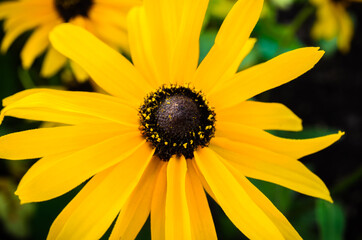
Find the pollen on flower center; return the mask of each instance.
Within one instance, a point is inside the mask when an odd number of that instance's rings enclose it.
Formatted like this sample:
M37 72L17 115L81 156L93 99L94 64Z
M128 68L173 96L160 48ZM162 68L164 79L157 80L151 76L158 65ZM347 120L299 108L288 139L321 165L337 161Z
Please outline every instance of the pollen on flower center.
M81 16L88 17L88 13L90 9L93 4L93 0L54 0L55 7L60 16L62 17L65 22L67 22L73 18L74 18L80 15Z
M197 106L195 102L191 99L185 96L181 95L175 95L177 96L167 97L164 101L159 107L156 113L156 119L160 129L168 133L171 137L176 138L182 138L185 132L189 132L194 130L199 124L200 119L199 115L199 111Z
M169 87L164 86L146 97L144 103L140 108L140 121L141 125L140 129L144 137L156 148L155 155L164 161L168 161L172 155L184 155L185 158L193 158L193 153L196 148L207 146L215 131L215 113L208 105L208 103L202 93L188 87L173 85Z

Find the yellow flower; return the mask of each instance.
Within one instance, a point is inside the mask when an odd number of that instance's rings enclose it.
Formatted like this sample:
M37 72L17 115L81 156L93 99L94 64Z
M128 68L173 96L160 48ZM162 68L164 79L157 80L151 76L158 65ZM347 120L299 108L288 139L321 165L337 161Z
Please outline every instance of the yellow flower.
M339 139L343 133L305 140L294 140L275 137L264 130L301 130L301 120L282 104L247 101L253 96L290 81L312 68L324 54L316 48L303 48L283 54L269 61L237 73L236 69L253 44L249 36L259 17L263 4L262 0L238 0L219 29L214 46L198 67L199 35L208 1L183 0L177 1L145 0L143 6L134 8L128 16L130 47L133 64L82 28L66 24L57 27L50 35L51 42L58 51L76 62L87 71L97 84L110 94L34 89L21 92L3 100L4 108L0 115L36 120L60 122L70 126L31 130L7 135L0 138L0 158L15 159L40 158L22 179L16 192L22 203L44 201L62 195L89 179L83 188L59 215L51 226L47 239L99 239L117 217L110 239L134 239L150 214L152 239L217 239L215 229L204 190L218 203L230 219L249 239L300 239L299 235L288 221L264 195L250 183L247 177L272 182L310 196L332 201L328 190L322 181L297 159L325 148Z
M349 3L354 2L362 2L362 0L345 0L341 1L327 0L311 0L311 3L317 7L316 17L317 17L316 21L313 26L311 34L314 39L319 40L323 39L326 40L330 40L337 37L337 43L338 49L342 52L348 52L350 48L350 43L352 39L353 33L353 23L351 18L346 10Z
M0 4L0 20L5 18L4 27L6 34L1 45L1 51L6 52L15 39L21 34L29 30L34 29L34 31L26 43L21 53L22 64L25 69L30 68L34 60L46 50L46 54L41 71L41 75L45 77L50 77L60 70L66 64L66 58L49 45L48 34L55 26L65 22L69 22L85 28L114 48L120 48L127 51L128 47L126 28L126 15L130 8L141 2L138 0L17 0L15 1L8 1ZM72 69L78 80L83 80L88 77L80 67L71 62Z

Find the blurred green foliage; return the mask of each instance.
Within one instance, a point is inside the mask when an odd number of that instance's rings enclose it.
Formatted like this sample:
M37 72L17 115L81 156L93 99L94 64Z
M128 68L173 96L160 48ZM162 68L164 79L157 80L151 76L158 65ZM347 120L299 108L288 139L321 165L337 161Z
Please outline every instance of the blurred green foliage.
M29 221L31 216L34 214L34 204L20 205L19 206L19 202L17 198L14 194L16 188L16 184L9 179L5 178L0 178L0 219L4 224L5 229L12 235L18 238L23 238L29 235L30 227Z
M325 240L342 240L344 231L345 223L345 219L344 215L343 210L338 204L332 204L324 201L318 200L316 203L316 212L317 220L320 231L320 239Z

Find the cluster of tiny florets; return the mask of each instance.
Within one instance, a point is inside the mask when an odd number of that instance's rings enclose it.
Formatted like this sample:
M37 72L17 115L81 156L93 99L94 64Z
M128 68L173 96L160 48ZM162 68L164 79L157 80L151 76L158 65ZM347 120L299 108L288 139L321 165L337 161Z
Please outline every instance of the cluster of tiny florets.
M208 145L215 132L215 113L209 106L205 97L201 92L187 86L172 85L170 86L163 86L157 90L149 94L145 99L143 105L139 108L140 122L140 130L148 142L151 142L152 146L156 148L155 153L161 160L168 161L174 155L184 155L185 158L192 159L194 156L193 152L199 147L204 147Z

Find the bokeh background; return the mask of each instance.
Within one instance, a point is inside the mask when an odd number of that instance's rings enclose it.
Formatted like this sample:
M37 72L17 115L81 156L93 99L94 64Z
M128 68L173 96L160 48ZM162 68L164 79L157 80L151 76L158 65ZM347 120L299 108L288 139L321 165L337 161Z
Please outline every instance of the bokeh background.
M339 0L324 0L333 4L344 4L353 24L353 35L349 52L339 48L337 34L328 39L316 39L311 36L312 29L317 20L318 7L308 0L266 0L262 16L252 34L258 40L253 50L241 65L240 69L265 61L286 51L305 46L319 46L327 52L320 62L310 71L292 82L257 96L257 100L283 103L303 119L304 132L272 132L274 134L290 138L304 138L320 136L341 130L346 132L345 136L338 142L327 149L302 159L304 163L324 181L330 190L335 203L331 204L324 201L311 198L272 184L259 181L253 181L286 216L304 239L321 239L325 240L342 239L362 239L362 221L360 221L362 200L361 188L362 178L362 129L361 95L362 89L362 3ZM37 160L17 161L0 160L0 240L20 240L45 239L51 223L64 207L79 190L81 186L65 195L46 202L21 205L14 192L19 181L26 171ZM48 87L60 89L92 91L92 85L88 82L80 84L76 82L70 70L66 69L50 79L39 78L41 58L36 61L31 69L25 70L21 68L19 53L30 33L26 33L17 39L7 53L0 54L0 99L22 90L37 87ZM200 60L204 57L212 45L217 31L234 0L211 0L200 41ZM209 200L219 239L244 239L243 235L235 228L222 211L210 198ZM0 135L22 130L39 127L41 123L11 118L7 118L0 127ZM149 223L147 223L137 238L142 239L150 239ZM0 26L0 42L4 34Z

